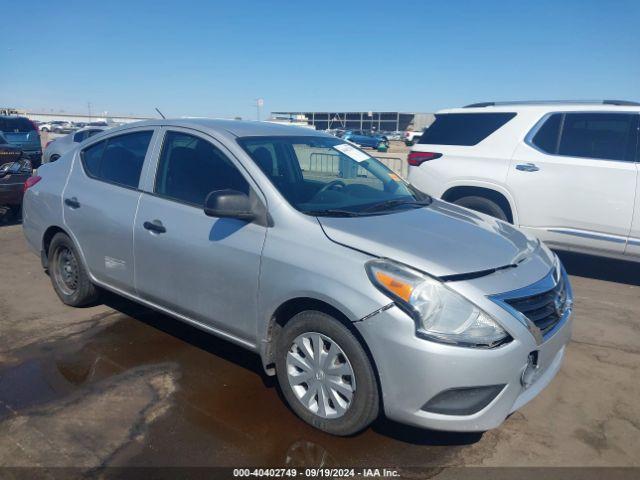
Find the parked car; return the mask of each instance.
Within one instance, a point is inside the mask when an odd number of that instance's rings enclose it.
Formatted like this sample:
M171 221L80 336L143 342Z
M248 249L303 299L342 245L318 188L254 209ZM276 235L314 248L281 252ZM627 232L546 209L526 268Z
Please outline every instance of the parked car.
M64 153L86 139L91 137L96 134L106 130L106 127L87 127L62 137L54 139L48 142L45 148L42 159L42 163L54 162Z
M374 158L349 143L320 132L269 123L195 119L145 121L109 130L45 165L26 184L23 227L28 243L48 270L54 290L65 305L82 306L98 301L100 286L258 353L268 375L276 375L286 401L303 420L331 434L348 435L367 427L383 409L387 417L408 424L441 430L483 431L497 426L510 414L536 396L558 373L571 332L572 289L559 259L546 246L507 223L427 196L400 178Z
M8 206L14 218L19 218L21 210L23 195L23 187L28 178L32 176L32 166L29 160L21 157L22 152L18 150L16 156L16 147L13 147L0 144L0 157L1 161L0 170L0 206ZM17 160L5 162L9 157L17 158Z
M59 122L52 122L52 132L60 134L66 134L74 132L77 128L73 123L64 121Z
M423 132L421 131L405 131L403 135L404 141L407 146L411 146L418 142Z
M509 221L543 240L552 247L611 257L640 261L640 198L638 132L640 104L616 101L605 101L598 103L543 103L484 104L438 112L435 122L425 133L409 155L409 180L418 187L436 197Z
M36 126L27 117L13 116L0 116L0 132L9 144L15 145L21 149L25 157L30 160L34 168L38 168L41 162L42 150L41 142L39 132Z
M347 130L342 136L343 139L354 143L362 147L367 147L376 149L382 146L386 146L388 149L389 142L386 136L375 133L359 130Z

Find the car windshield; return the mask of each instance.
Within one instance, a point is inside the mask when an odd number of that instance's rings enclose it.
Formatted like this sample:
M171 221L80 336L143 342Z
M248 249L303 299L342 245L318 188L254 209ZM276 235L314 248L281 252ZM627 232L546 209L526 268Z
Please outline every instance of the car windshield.
M244 137L237 140L240 144L292 206L304 213L320 216L350 216L386 213L400 209L426 205L430 202L429 196L417 190L376 159L348 143L334 137L306 136L279 136L275 137Z

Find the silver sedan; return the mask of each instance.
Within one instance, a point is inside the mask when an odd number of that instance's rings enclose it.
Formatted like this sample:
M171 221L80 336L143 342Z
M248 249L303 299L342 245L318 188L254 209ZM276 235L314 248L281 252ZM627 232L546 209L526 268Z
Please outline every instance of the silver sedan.
M99 302L101 290L109 290L242 346L258 354L268 375L276 375L285 400L300 418L319 429L337 435L349 435L365 428L382 413L394 420L426 428L457 431L482 431L499 426L507 416L539 394L558 373L571 332L572 293L567 275L555 253L508 223L432 198L413 187L367 153L338 138L306 129L258 122L186 119L148 121L116 128L92 138L45 165L25 185L23 229L29 244L48 270L55 292L66 305L81 306Z

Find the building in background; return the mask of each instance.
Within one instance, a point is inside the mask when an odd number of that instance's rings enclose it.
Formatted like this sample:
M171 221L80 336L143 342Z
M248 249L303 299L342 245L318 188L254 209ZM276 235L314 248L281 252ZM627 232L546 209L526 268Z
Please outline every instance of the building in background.
M338 129L347 130L405 131L409 130L420 131L429 126L435 118L433 114L427 113L383 112L272 112L272 120L282 123L305 124L312 126L318 130Z

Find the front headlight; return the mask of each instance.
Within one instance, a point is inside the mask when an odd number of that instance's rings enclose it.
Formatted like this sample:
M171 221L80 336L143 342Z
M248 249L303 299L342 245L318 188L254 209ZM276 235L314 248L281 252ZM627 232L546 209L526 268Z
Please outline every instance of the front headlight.
M493 347L505 341L510 336L490 316L465 298L447 287L444 283L407 267L385 259L377 259L366 263L367 274L375 286L392 299L413 317L417 325L417 333L432 340L466 346Z

